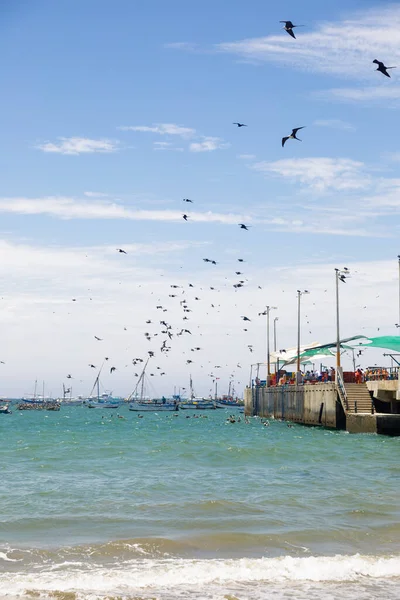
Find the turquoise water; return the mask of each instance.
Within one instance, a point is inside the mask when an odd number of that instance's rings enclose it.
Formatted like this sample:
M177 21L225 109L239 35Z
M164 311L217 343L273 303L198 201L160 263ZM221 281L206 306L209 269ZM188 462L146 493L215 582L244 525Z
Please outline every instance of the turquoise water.
M198 418L182 413L145 414L142 419L124 407L112 412L67 406L56 412L17 412L0 416L0 598L53 598L85 600L100 598L213 598L263 599L268 598L363 598L400 597L400 439L367 435L356 435L271 421L267 428L256 418L231 424L225 421L231 410L206 411Z

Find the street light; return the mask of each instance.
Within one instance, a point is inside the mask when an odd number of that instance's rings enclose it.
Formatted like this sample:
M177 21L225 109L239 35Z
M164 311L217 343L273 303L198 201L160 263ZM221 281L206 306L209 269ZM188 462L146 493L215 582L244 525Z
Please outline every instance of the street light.
M267 318L267 375L266 386L269 387L270 373L270 324L269 315L271 310L273 310L277 309L277 307L271 306L267 306L265 310Z
M301 372L300 365L300 317L301 313L300 309L301 303L301 296L305 294L311 293L307 290L297 290L298 306L298 311L297 344L297 374L296 383L299 383L300 377L300 370Z
M275 317L274 320L273 325L274 323L274 350L275 354L277 350L277 342L276 327L276 323L279 319L279 317Z
M346 279L351 274L348 268L344 267L342 270L335 268L336 294L336 327L337 331L336 360L336 372L341 367L341 363L340 359L341 355L340 350L340 339L339 316L339 281L346 283ZM337 373L336 376L337 379Z
M399 273L399 319L398 323L400 324L400 255L398 255L398 259Z

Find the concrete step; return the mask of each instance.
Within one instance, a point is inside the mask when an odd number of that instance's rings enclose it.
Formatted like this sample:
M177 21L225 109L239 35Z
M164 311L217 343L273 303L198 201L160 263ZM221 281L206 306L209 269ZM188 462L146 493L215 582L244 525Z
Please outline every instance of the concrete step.
M351 384L345 384L346 393L348 402L348 412L355 413L355 407L357 404L357 413L371 413L372 407L372 400L368 389L365 383L363 384L357 384L353 383Z

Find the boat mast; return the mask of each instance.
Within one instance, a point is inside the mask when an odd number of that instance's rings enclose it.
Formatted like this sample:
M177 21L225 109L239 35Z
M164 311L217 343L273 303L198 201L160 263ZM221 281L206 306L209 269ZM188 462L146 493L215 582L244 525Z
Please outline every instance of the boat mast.
M195 396L194 393L193 388L193 384L191 374L190 376L190 399L193 400Z
M129 402L137 392L137 390L140 383L141 385L141 399L143 399L144 385L144 381L145 371L148 363L150 359L150 357L149 356L144 366L141 374L138 380L134 390L128 397L127 400Z
M216 378L215 381L215 400L217 400L217 384L218 378Z
M34 398L36 401L37 386L37 379L35 381L34 394Z

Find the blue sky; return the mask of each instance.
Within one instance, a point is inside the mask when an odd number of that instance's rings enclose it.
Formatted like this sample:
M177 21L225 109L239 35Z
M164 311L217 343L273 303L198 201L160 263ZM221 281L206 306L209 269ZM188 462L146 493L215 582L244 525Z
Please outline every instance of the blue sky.
M168 316L177 332L182 324L179 300L169 298L171 284L181 285L193 310L189 320L196 340L176 340L168 357L156 357L168 375L155 383L155 393L168 393L173 385L185 385L190 370L195 374L199 394L207 393L217 364L223 363L220 376L225 385L233 372L239 390L247 379L250 363L265 360L265 324L259 314L267 304L278 306L280 347L293 346L296 340L296 289L310 287L313 297L303 329L304 343L334 339L333 267L352 266L353 276L343 294L343 334L397 334L397 257L399 253L400 159L396 128L400 103L400 7L373 2L339 1L327 7L315 2L286 2L284 8L266 6L265 2L194 2L151 0L144 1L16 1L3 3L0 21L2 66L0 230L1 275L3 283L2 329L7 344L3 350L4 394L26 393L36 376L47 381L55 394L67 373L74 371L76 393L86 393L93 375L87 364L109 354L118 371L104 383L118 393L127 394L135 381L130 361L158 345L158 338L145 345L146 320L152 320L152 334L158 333L157 300L168 305ZM375 72L374 58L398 67L389 79ZM301 25L294 41L280 26L283 18ZM299 133L302 143L290 139L282 150L281 138L297 126L307 126ZM236 271L243 272L247 285L235 293ZM195 342L203 348L190 365L190 348ZM187 287L190 280L203 295L198 302ZM207 255L219 263L213 270L201 260ZM253 318L246 332L240 317L246 315ZM362 366L381 360L371 352ZM250 225L250 232L238 230L240 221ZM248 124L247 128L235 128L234 120ZM127 256L116 253L118 246L127 249ZM105 339L101 344L94 343L94 334ZM193 199L193 204L183 204L184 196ZM238 256L247 260L238 269Z

